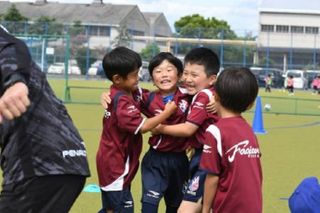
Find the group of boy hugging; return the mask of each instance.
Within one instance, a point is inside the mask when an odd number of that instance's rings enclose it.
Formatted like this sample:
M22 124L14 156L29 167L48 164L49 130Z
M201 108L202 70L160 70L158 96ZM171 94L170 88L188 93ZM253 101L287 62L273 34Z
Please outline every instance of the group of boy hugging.
M99 212L134 212L133 198L130 189L131 183L139 167L139 159L142 149L142 134L148 131L152 132L148 142L150 147L144 156L141 165L142 193L142 212L149 213L158 212L159 201L164 198L167 213L176 212L236 212L257 213L262 212L262 171L260 161L261 155L257 139L251 127L240 114L245 111L253 105L258 92L258 86L254 75L246 68L227 68L217 75L220 69L219 57L211 50L203 47L195 48L188 52L184 59L184 64L175 56L167 52L161 52L150 61L148 68L154 84L157 89L153 91L149 91L138 86L139 79L138 74L142 63L139 54L125 47L117 47L104 56L103 65L107 78L112 81L109 94L103 94L101 100L106 109L103 121L103 128L97 154L96 161L102 200L102 208ZM214 113L206 109L214 99ZM192 151L192 155L186 155Z

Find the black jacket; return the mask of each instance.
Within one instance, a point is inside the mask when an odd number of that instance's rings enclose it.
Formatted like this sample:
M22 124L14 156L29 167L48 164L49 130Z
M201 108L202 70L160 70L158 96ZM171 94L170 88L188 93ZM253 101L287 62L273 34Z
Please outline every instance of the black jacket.
M40 69L32 60L27 47L24 42L12 36L1 28L0 30L0 97L9 85L11 79L20 79L27 84L29 91L29 97L31 104L26 112L20 117L11 121L5 121L0 126L1 167L3 171L3 185L11 184L33 176L60 175L69 174L85 176L90 176L84 143L79 133L75 127L62 102L57 98Z

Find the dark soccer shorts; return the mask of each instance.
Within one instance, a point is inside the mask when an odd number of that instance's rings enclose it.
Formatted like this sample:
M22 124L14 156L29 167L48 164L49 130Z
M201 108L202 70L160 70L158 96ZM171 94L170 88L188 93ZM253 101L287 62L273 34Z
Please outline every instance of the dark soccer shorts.
M143 190L142 201L148 203L158 206L161 199L163 196L167 206L175 207L179 207L183 197L183 186L187 180L188 176L188 159L185 152L176 153L172 152L160 152L150 148L143 158L141 167L142 177L142 185Z
M39 213L67 213L82 190L85 183L86 177L74 175L57 175L53 176L47 176L35 177L21 181L20 182L4 186L0 195L0 212L3 213L22 212Z
M131 192L129 188L127 188L120 191L105 191L101 190L102 208L99 212L100 213L105 213L108 211L106 210L111 210L115 213L133 213L134 211L134 204Z
M191 159L189 167L189 173L190 177L187 183L184 188L184 195L183 200L188 201L194 202L198 202L203 197L204 189L204 182L207 174L208 173L202 170L199 170L200 161L202 152L202 149L196 149L194 154Z

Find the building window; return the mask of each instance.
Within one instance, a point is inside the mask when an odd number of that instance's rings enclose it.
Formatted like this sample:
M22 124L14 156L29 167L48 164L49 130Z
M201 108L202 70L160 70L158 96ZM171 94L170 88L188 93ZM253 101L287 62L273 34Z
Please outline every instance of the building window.
M276 32L289 32L289 26L285 25L277 25L276 28Z
M144 32L130 29L128 29L129 34L135 36L143 36L146 34Z
M291 26L291 32L294 33L303 33L304 31L304 27L302 26Z
M88 26L87 31L88 29L88 34L91 36L97 36L98 34L99 27L97 26Z
M319 32L319 28L317 27L305 27L305 33L310 34L318 34Z
M110 27L106 26L101 26L99 30L100 30L99 35L102 36L110 36Z
M264 32L274 32L274 25L261 25L261 31Z

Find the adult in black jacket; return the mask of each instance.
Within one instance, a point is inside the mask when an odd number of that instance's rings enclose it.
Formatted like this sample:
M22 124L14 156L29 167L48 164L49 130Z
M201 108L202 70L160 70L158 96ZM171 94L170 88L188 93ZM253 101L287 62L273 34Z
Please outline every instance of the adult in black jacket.
M0 213L13 212L60 212L68 212L73 203L80 193L85 183L85 179L90 175L84 144L79 133L75 127L63 104L54 94L41 70L32 60L27 47L24 42L7 33L5 29L0 26L0 146L1 150L0 161L3 174L2 190L0 196Z

